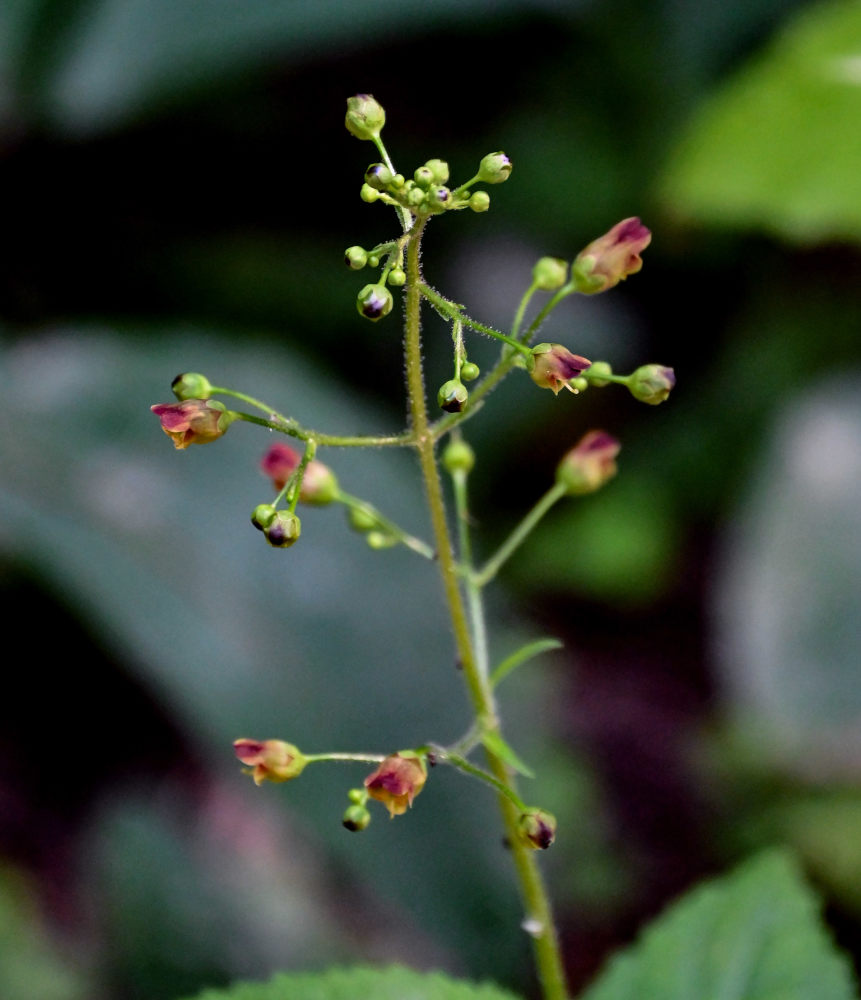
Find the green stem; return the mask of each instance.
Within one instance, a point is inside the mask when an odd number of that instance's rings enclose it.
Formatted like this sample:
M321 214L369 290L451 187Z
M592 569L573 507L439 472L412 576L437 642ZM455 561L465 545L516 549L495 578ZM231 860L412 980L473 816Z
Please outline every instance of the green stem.
M381 137L377 134L373 140L386 167L390 170L393 176L396 172L395 168ZM405 232L411 227L411 217L407 209L392 200L391 204L394 204L403 229Z
M367 512L373 516L381 528L396 538L403 544L424 557L432 561L435 557L435 551L423 541L411 535L402 529L395 523L380 513L378 509L372 505L339 489L334 499L352 509L360 509Z
M422 220L413 228L407 248L407 271L405 333L405 362L414 447L418 452L437 549L439 570L453 630L456 648L478 725L483 731L500 729L492 690L487 677L482 675L477 662L459 583L458 567L452 549L435 452L435 437L429 422L422 373L420 318L422 291L420 265L420 243L424 224ZM517 875L521 898L531 927L533 950L545 1000L565 1000L567 993L560 951L548 895L535 857L518 835L519 810L507 795L500 794L499 803ZM490 774L516 796L515 783L504 762L499 756L485 749Z
M517 338L519 333L520 327L527 307L538 287L533 283L524 294L518 306L514 319L512 327L512 337Z
M560 483L555 483L525 516L479 573L473 575L473 582L478 587L483 587L493 578L502 566L556 502L566 495L567 487Z
M435 753L438 762L450 764L463 772L476 778L490 785L509 800L517 809L519 813L525 812L527 808L525 804L509 785L504 784L486 771L474 765L464 757L445 749L432 746L431 750Z
M270 414L270 418L263 418L240 411L234 411L238 419L289 435L303 441L314 441L318 446L337 447L361 447L406 446L413 444L412 432L404 432L396 435L376 436L343 436L326 434L302 427L296 421L278 414L262 405L254 403ZM223 391L227 395L240 395L232 392Z
M421 294L446 318L450 320L459 320L463 325L498 340L528 357L531 353L521 342L498 331L493 328L478 322L465 315L458 304L442 296L429 286L423 283L421 287Z
M377 754L351 753L343 752L330 752L332 753L309 754L304 755L306 761L309 763L325 761L338 761L372 763L380 763L385 759L385 755Z

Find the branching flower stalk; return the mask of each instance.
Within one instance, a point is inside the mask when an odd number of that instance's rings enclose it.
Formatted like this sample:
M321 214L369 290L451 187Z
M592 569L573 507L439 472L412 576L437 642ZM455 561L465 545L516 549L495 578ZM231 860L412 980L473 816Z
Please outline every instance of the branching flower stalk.
M421 240L431 219L452 210L488 211L490 194L474 187L507 181L513 166L505 152L487 154L472 179L451 189L448 164L435 158L416 169L410 181L397 172L381 137L386 112L369 94L349 98L345 125L356 138L373 142L382 159L366 170L361 199L395 207L402 232L368 250L352 245L344 254L350 269L380 268L380 277L360 289L355 306L363 317L375 322L387 317L395 304L391 289L404 289L404 349L409 429L391 435L343 435L313 430L242 391L213 385L199 373L180 374L171 385L178 402L152 407L177 449L217 440L238 420L286 435L304 448L301 454L285 443L271 444L261 460L261 470L271 481L275 497L254 507L250 520L272 547L287 548L298 542L302 529L297 506L343 505L351 527L375 550L401 545L436 563L447 606L453 640L474 717L467 734L448 746L429 743L388 753L336 751L306 754L281 739L237 739L233 750L257 784L295 780L311 763L377 764L360 786L350 789L342 824L353 833L368 828L371 800L381 803L392 817L407 813L428 779L428 764L445 764L485 784L496 794L525 914L522 927L531 935L537 971L545 1000L566 1000L567 990L556 928L535 851L552 845L557 825L550 811L524 803L516 777L533 775L504 738L495 695L496 687L517 668L561 644L551 638L532 641L492 666L483 591L550 509L564 499L594 492L615 476L619 442L604 430L589 431L560 460L551 486L482 566L476 567L470 526L468 484L475 457L463 434L463 424L482 409L489 393L511 374L524 371L538 387L578 394L588 389L622 384L639 400L654 405L666 400L675 382L672 369L652 364L619 376L606 361L591 362L558 343L531 343L558 303L571 294L594 294L611 288L642 267L640 255L652 236L636 217L623 220L585 248L572 263L546 256L537 262L508 334L482 323L424 281L420 265ZM323 447L407 447L417 452L433 538L425 541L406 532L370 502L343 489L333 471L316 457ZM445 415L431 418L424 382L421 326L422 305L432 308L451 325L453 376L441 385L435 399ZM469 359L466 332L500 340L499 359L471 390L466 387L482 375ZM456 544L445 496L442 471L451 479ZM526 319L535 294L552 293L530 322ZM225 397L256 411L231 410L213 396ZM485 757L484 768L469 758L481 747Z

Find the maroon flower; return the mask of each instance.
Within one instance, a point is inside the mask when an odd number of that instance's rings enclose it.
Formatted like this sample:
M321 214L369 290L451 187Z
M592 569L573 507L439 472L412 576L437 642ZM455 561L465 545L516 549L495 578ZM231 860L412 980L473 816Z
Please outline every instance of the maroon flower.
M579 253L574 262L573 275L580 278L578 290L588 294L593 294L608 290L630 275L640 271L643 263L640 254L651 242L651 233L636 216L621 221L608 232L591 243Z
M184 449L193 444L208 443L222 436L236 417L231 411L226 410L224 404L213 400L189 399L177 403L153 405L150 410L159 417L163 429L172 439L177 449Z
M338 485L336 477L330 468L320 461L312 460L306 466L299 498L301 502L316 505L324 505L333 501L338 493ZM295 449L283 443L273 443L261 460L261 471L271 479L276 490L280 491L296 470L301 460Z
M306 766L307 760L294 745L278 740L257 741L245 738L234 740L234 750L238 759L249 767L249 772L258 786L266 779L277 784L297 777Z
M364 784L368 791L369 796L385 805L391 817L403 814L412 804L414 798L421 790L426 780L426 768L422 759L413 753L405 752L391 755L384 759L377 769L365 779Z
M578 376L590 366L591 362L586 358L573 354L562 345L545 343L536 346L532 350L534 365L529 375L538 386L549 388L556 394L563 388L574 391L569 384L570 380Z
M557 481L565 485L569 495L582 495L596 491L615 475L617 470L615 460L621 448L619 441L605 431L593 430L584 435L574 448L567 452L557 468L556 476Z

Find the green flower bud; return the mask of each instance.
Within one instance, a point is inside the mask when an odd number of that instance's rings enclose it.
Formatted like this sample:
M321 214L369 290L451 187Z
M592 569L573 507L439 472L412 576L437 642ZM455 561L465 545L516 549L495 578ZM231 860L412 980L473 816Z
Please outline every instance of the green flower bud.
M443 185L447 183L449 179L449 167L448 163L440 159L431 159L426 162L424 166L431 171L433 177L433 181L438 184Z
M263 531L272 521L275 517L277 512L275 507L270 504L259 504L253 510L251 516L251 523L259 530Z
M345 118L345 126L350 133L361 140L372 140L378 137L385 123L385 112L382 106L369 94L359 94L347 99L347 112Z
M433 183L435 179L433 171L428 166L423 166L416 169L414 176L415 183L419 186L426 189Z
M365 173L365 183L371 187L378 191L384 191L391 184L393 177L392 171L383 163L378 162L370 165Z
M371 815L367 808L361 805L356 804L349 807L345 812L343 817L342 824L346 829L352 832L358 832L367 828L371 821Z
M375 202L380 196L379 192L366 183L364 183L360 191L360 196L363 201L370 204Z
M363 268L367 265L368 257L367 252L360 246L350 246L345 252L345 262L348 267L353 270L358 270Z
M444 410L448 412L461 412L468 399L468 391L464 385L458 380L452 379L443 384L439 389L437 398L439 406Z
M406 275L403 269L395 267L389 273L387 279L388 284L394 287L399 287L404 285L406 281Z
M657 405L666 400L675 384L674 369L653 364L640 367L630 376L628 387L633 396L640 401L652 405Z
M380 260L379 256L375 254L369 254L368 259L368 266L372 268L376 268L379 266Z
M405 179L403 175L397 172L393 177L392 182L392 187L399 189L403 188L405 184Z
M585 391L589 386L589 382L587 378L581 375L572 379L569 383L571 391L575 394Z
M425 200L426 194L421 188L414 186L407 191L407 201L410 206L416 208L422 204Z
M299 538L301 531L301 523L298 516L285 510L277 512L271 521L263 530L268 543L274 547L286 548L292 546Z
M533 269L533 280L537 288L548 291L558 289L567 281L568 265L566 261L550 257L542 257L535 265Z
M363 788L353 788L348 791L348 798L352 804L363 805L366 801L368 796L366 790Z
M373 321L377 321L387 315L393 309L393 297L386 287L380 284L367 284L359 293L357 297L357 309L362 316Z
M197 373L185 373L177 376L170 385L176 398L181 401L192 399L198 399L205 400L210 398L212 389L210 382L204 375Z
M464 362L461 367L461 378L466 381L474 381L480 374L479 366L471 362Z
M611 364L605 361L596 361L587 369L585 376L591 385L600 388L606 387L610 383L604 376L613 374Z
M471 210L477 213L486 212L490 206L490 197L488 193L484 191L477 191L472 194L468 203Z
M458 472L470 473L475 463L475 453L467 442L455 439L450 441L446 446L442 454L442 463L445 469L451 474Z
M398 539L392 535L386 532L378 530L371 530L366 535L366 541L370 548L376 550L380 550L393 547L398 543Z
M512 168L512 162L504 152L500 151L485 156L481 161L478 174L478 180L486 183L495 184L505 182L510 175Z
M362 533L378 528L379 524L378 519L370 508L366 506L355 506L349 508L348 518L351 527L355 530Z
M439 213L444 211L452 204L451 193L448 187L442 186L435 186L428 190L425 202L429 210L435 213Z

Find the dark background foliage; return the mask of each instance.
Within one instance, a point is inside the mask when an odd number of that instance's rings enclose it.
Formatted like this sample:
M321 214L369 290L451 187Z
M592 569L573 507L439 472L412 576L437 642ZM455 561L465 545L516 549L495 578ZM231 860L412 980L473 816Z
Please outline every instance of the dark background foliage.
M861 127L855 5L762 0L705 6L675 2L402 3L387 11L347 2L188 0L15 0L0 9L0 203L3 221L0 583L8 624L0 756L0 994L17 997L171 997L242 975L366 958L442 966L529 989L528 956L489 797L445 774L428 786L412 815L350 839L338 825L350 777L322 770L282 789L246 787L228 749L235 735L282 736L306 748L387 748L458 736L466 718L434 579L406 553L369 553L334 511L308 512L300 545L287 553L263 552L246 514L268 496L255 464L267 441L241 426L216 447L175 456L147 411L179 370L199 370L332 431L395 429L403 421L397 315L372 327L352 307L362 276L343 270L342 248L389 238L395 219L356 197L371 151L342 130L345 96L370 91L386 105L388 148L402 171L441 155L464 180L486 152L504 147L516 164L510 183L492 190L491 212L435 221L425 243L426 278L486 322L506 326L539 255L569 257L623 216L639 214L655 233L643 273L609 295L565 305L547 326L547 337L624 370L650 360L674 366L679 384L670 401L654 411L611 389L558 400L512 378L468 428L480 455L473 508L486 552L545 487L560 454L592 425L623 438L620 477L600 495L554 513L504 576L495 654L542 630L565 640L567 650L508 682L511 738L542 775L528 793L560 816L560 839L547 857L573 982L584 984L608 951L687 885L765 843L790 843L827 896L837 936L858 952L861 911L858 654L860 416L858 404ZM344 485L425 532L408 456L331 454ZM428 317L429 387L448 378L447 330Z

